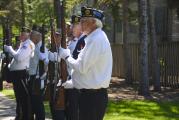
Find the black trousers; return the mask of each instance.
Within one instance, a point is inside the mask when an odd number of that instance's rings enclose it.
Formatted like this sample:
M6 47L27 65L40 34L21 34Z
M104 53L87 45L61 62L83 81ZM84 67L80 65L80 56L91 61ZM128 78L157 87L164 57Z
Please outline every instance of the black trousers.
M67 89L65 90L66 96L66 112L65 110L66 116L66 120L79 120L79 90L75 89Z
M16 111L17 115L15 119L18 120L20 120L19 116L21 116L21 120L30 120L30 112L31 114L30 104L29 104L30 102L29 95L27 87L27 78L28 76L26 70L21 70L17 71L11 71L11 75L13 80L12 79L13 85L13 87L16 99L17 106L16 109L17 109ZM18 114L22 113L22 116ZM21 109L21 113L20 111Z
M65 120L65 111L63 110L56 110L54 107L54 84L50 84L50 99L49 104L52 117L53 120Z
M103 119L107 105L108 99L107 90L102 88L102 89L97 90L83 89L80 90L79 103L79 120L103 120Z
M40 79L36 79L36 75L32 75L34 76L30 76L29 86L29 90L31 102L32 110L32 120L35 114L35 120L45 120L45 111L43 102L43 98L42 93L44 91L40 90L40 85L39 86L39 90L37 94L36 91L35 91L33 86L35 85L33 84L38 84L38 83L40 84Z

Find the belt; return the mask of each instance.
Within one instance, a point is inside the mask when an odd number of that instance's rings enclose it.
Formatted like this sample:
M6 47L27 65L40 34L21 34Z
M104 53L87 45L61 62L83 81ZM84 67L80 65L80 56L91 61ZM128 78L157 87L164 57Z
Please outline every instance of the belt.
M93 89L76 89L76 88L74 89L82 93L86 92L87 93L91 93L100 92L107 91L107 88Z

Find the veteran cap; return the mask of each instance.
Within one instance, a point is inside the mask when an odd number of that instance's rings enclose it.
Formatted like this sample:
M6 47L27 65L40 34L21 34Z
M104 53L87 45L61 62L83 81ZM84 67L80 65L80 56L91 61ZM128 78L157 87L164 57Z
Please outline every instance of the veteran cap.
M81 12L82 16L80 17L93 17L98 19L102 21L104 17L103 11L92 8L84 6L81 8Z
M25 32L30 33L32 31L27 27L22 27L21 30L21 32Z
M75 24L80 22L81 16L73 15L71 17L71 24Z

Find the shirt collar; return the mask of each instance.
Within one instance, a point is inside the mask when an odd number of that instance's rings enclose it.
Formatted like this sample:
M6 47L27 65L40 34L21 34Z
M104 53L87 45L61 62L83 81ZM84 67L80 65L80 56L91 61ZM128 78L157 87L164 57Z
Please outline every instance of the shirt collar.
M98 28L93 31L88 35L87 36L85 39L86 43L87 42L89 38L90 38L100 31L101 31L101 28Z

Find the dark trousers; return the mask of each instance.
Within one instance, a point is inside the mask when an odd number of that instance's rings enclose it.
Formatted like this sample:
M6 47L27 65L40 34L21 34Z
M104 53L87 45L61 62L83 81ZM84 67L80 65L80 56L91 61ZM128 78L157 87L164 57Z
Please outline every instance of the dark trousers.
M11 71L11 75L13 79L12 82L13 80L13 87L16 99L17 106L16 113L17 113L16 120L20 120L21 119L17 117L19 117L20 110L21 108L21 111L22 115L21 120L30 120L30 116L29 116L31 111L29 103L29 95L27 87L27 81L26 83L27 78L27 74L25 70L20 70L18 71Z
M103 119L107 105L108 99L107 90L105 89L94 90L82 89L81 91L80 89L79 104L79 120L103 120Z
M54 84L50 84L50 99L49 104L52 117L53 120L65 120L65 111L63 110L57 110L55 109L55 105L54 102L55 104L54 98L54 94L55 96L54 91Z
M66 120L79 120L79 90L75 89L67 89L65 90L66 94L66 112L65 110L66 116Z
M21 120L22 118L22 110L19 100L18 102L16 98L16 115L15 120Z
M35 91L33 86L35 85L33 84L38 84L38 83L40 84L40 79L36 79L36 76L35 75L31 76L30 77L29 86L29 90L31 102L32 110L32 120L35 114L35 120L45 120L45 111L43 102L43 98L42 93L44 91L40 90L40 85L39 86L39 90L37 94L36 91Z

